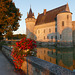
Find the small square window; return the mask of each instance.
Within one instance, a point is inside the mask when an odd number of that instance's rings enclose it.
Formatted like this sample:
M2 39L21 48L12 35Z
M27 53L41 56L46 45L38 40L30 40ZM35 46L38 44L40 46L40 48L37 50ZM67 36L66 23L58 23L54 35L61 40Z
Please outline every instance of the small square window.
M64 21L62 21L62 26L64 26Z

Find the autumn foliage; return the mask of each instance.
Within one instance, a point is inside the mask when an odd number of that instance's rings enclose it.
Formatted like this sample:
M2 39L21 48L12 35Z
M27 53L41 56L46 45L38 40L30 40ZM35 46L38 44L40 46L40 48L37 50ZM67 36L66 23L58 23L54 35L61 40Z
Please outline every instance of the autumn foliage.
M23 40L22 38L20 42L16 42L16 46L13 46L12 52L11 55L13 57L13 61L15 66L15 68L21 69L22 64L24 61L24 57L31 56L35 56L36 52L34 48L36 47L36 42L34 40L30 39L23 38Z
M11 0L0 0L0 38L2 34L12 31L16 31L18 29L19 25L19 21L21 17L21 15L18 8L15 7L15 3Z

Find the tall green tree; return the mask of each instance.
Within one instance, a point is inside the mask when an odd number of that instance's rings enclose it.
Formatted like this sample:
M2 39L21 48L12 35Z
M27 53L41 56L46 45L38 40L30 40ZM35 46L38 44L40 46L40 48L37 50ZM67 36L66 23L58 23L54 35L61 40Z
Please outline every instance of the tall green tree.
M19 21L21 17L21 15L18 8L16 8L15 3L11 0L0 0L0 40L2 38L2 34L12 31L16 31L19 27Z

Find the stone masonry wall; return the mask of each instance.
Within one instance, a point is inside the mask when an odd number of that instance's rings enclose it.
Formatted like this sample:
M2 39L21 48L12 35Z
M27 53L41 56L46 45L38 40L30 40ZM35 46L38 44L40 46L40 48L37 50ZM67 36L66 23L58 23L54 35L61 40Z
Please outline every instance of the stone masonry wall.
M55 42L55 35L56 37L55 32L55 22L50 22L52 23L48 23L37 25L36 25L34 29L34 33L36 38L35 40L37 41L46 42L50 41L51 42ZM52 39L50 38L53 37Z
M26 21L26 32L27 38L32 38L33 40L34 36L34 27L36 20L37 19L32 18L28 18L24 21Z
M25 57L25 61L23 63L21 68L25 73L27 75L75 75L75 72L73 72L69 70L59 66L55 64L53 64L49 62L43 60L36 57L30 56L32 57ZM11 51L10 53L11 50L12 49L6 46L4 46L2 48L2 52L7 56L5 57L9 58L9 60L12 60L12 57L10 57Z
M72 21L72 27L73 39L73 43L75 46L75 21Z

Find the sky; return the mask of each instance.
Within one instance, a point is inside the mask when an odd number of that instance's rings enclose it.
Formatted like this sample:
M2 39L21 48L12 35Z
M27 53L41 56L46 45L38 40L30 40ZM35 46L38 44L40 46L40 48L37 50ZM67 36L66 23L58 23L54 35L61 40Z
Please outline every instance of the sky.
M13 33L16 34L26 34L26 25L25 20L27 17L27 12L29 12L30 6L31 6L33 13L34 11L35 18L37 18L39 12L40 14L43 13L44 8L45 9L48 11L53 9L59 7L68 3L69 5L70 10L73 14L72 15L72 20L75 21L75 0L13 0L13 1L15 4L16 8L19 8L21 15L22 13L21 21L19 22L20 26L18 30Z

